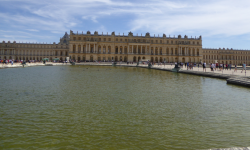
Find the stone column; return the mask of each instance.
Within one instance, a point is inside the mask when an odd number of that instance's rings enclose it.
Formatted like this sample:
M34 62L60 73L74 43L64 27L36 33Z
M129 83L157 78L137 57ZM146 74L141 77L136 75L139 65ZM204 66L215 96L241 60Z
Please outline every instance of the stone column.
M90 42L89 44L89 50L88 50L90 54L91 49L90 48Z
M70 48L70 52L73 52L73 45L71 43Z
M127 52L129 55L129 46L128 44Z
M94 54L95 52L95 43L94 45Z
M142 44L141 47L141 52L139 53L142 53Z
M133 53L133 44L132 46L132 55Z
M99 46L100 45L96 44L96 52L100 51L99 50Z
M138 54L138 46L137 44L136 50L136 54Z

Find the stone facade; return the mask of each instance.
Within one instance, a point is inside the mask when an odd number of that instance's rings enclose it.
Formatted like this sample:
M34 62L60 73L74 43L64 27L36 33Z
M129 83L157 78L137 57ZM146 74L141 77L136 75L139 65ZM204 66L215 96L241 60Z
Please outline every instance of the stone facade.
M225 49L226 48L220 49L222 48L217 49L213 49L203 48L203 61L207 63L215 63L215 62L227 64L236 64L240 65L244 63L244 62L248 65L250 65L250 51L248 50L227 49L229 48Z
M155 62L164 62L162 61L171 62L200 62L202 59L202 41L201 36L197 38L189 38L185 35L183 38L179 35L178 37L166 37L165 33L162 37L158 37L152 36L148 33L144 36L133 35L133 33L129 32L128 35L115 35L115 31L110 35L98 34L97 30L93 35L89 31L85 34L73 33L73 31L70 31L69 51L69 55L73 60L84 61L113 61L130 61L149 60Z
M51 60L58 58L63 61L68 56L71 60L82 61L131 61L136 62L140 60L149 60L155 62L201 62L212 63L216 62L222 63L241 64L245 62L250 66L250 51L246 50L220 49L212 49L202 48L202 37L188 38L187 36L167 37L164 33L162 37L156 36L151 36L150 33L146 33L145 36L139 35L135 35L131 32L126 35L115 34L115 32L104 34L100 34L96 31L93 35L89 30L85 33L75 33L71 30L68 36L67 31L58 44L54 43L52 44L38 43L16 43L16 40L12 43L9 41L0 43L0 59L36 60L41 60L44 58L48 58Z

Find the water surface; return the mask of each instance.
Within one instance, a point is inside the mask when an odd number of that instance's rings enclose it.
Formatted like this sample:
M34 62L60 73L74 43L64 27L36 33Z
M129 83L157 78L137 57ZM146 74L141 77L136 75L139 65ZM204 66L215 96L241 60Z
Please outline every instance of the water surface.
M140 68L87 66L47 66L43 67L35 67L4 69L0 69L0 83L1 87L0 94L0 149L13 149L17 148L24 149L177 149L200 149L230 147L245 147L250 145L250 89L232 85L227 85L225 80L216 79L184 74L180 74L156 70Z

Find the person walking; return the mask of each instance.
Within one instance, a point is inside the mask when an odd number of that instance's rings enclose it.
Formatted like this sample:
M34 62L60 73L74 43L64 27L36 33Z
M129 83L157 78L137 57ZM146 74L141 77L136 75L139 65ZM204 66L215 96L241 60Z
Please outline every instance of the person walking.
M237 64L235 64L235 68L234 72L237 72Z
M246 65L244 61L243 65L243 68L241 72L242 74L243 70L245 70L246 73Z

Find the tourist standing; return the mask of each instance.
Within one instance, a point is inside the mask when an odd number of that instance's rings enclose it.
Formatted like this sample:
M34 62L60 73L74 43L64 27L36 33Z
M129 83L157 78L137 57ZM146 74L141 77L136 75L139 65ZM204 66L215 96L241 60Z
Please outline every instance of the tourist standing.
M204 62L203 65L203 71L204 73L204 69L206 73L206 62Z
M237 65L235 63L235 68L234 72L237 72Z
M189 62L187 62L187 69L188 71L189 63Z

